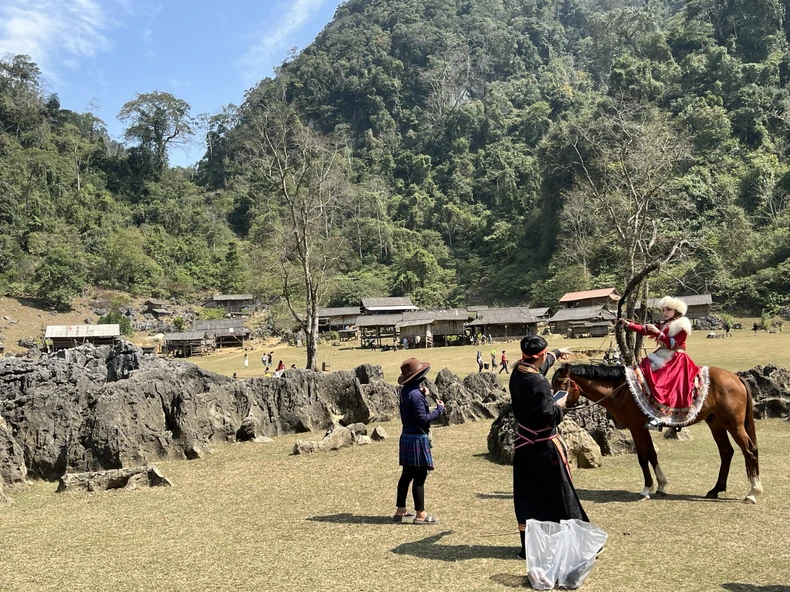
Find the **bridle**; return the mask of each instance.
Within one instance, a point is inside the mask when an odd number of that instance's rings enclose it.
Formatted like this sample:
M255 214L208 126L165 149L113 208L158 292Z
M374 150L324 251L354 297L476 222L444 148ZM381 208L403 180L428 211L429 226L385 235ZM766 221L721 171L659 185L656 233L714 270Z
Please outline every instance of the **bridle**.
M570 377L570 370L568 370L568 375L560 379L561 390L565 390L570 392L569 386L573 387L576 390L588 400L588 405L581 406L576 404L573 408L585 408L599 405L606 400L613 396L627 385L627 381L622 384L607 395L596 401L592 401L577 382Z

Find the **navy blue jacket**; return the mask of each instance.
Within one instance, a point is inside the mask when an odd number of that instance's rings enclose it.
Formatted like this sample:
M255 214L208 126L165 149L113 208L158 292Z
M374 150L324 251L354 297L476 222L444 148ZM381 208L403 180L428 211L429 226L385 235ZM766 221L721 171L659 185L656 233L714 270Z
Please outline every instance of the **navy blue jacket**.
M419 389L419 383L406 383L401 387L400 406L401 419L403 426L403 433L410 434L427 434L430 427L430 423L439 417L444 410L444 406L439 406L429 413L429 406L424 395Z

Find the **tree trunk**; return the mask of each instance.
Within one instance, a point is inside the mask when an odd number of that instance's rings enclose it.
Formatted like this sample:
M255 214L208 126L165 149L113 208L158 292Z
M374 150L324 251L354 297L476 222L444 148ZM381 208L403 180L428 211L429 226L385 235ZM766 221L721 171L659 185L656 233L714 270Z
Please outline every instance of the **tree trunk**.
M308 316L306 326L306 353L307 357L306 364L306 369L318 371L318 337L319 333L318 324L318 310L316 301L308 302Z

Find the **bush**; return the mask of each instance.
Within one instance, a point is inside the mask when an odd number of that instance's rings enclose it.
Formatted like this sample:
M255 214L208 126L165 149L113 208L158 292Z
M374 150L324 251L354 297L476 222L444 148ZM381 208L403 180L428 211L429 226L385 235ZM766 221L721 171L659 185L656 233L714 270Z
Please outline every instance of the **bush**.
M117 311L112 310L98 320L98 324L119 324L121 335L129 336L133 335L133 331L131 323L128 317Z
M200 308L198 311L198 315L201 320L219 320L224 319L226 314L223 309L209 308Z
M177 331L180 332L184 330L185 326L185 321L181 316L177 316L173 321L173 324Z
M84 272L81 263L64 250L57 249L48 253L45 258L36 270L34 280L37 285L37 296L60 311L69 308L72 299L80 293L85 282Z

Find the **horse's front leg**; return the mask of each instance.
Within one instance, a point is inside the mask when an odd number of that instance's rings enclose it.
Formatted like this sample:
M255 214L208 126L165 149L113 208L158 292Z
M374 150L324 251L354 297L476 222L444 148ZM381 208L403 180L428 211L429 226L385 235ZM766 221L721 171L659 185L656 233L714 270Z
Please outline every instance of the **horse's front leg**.
M644 480L644 488L640 494L644 500L650 499L650 495L653 489L654 482L650 470L648 446L647 442L650 438L648 431L644 427L640 426L639 428L629 428L635 444L638 459L643 472Z
M652 438L648 431L647 434L648 459L653 468L658 482L658 486L655 492L655 496L662 497L667 495L667 490L668 482L658 462L657 453Z
M729 440L727 430L716 417L711 415L706 421L717 445L720 456L720 466L718 478L714 487L707 493L705 497L711 499L717 499L719 494L727 490L727 481L731 463L734 453L734 449Z

